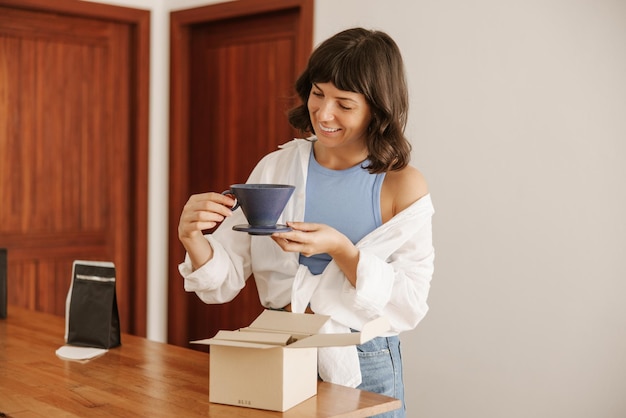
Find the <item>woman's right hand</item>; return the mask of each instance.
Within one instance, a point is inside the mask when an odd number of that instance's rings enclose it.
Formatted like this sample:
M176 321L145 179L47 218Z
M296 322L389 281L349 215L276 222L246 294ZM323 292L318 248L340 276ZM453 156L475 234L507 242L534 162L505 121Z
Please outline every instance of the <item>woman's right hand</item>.
M178 229L178 237L190 256L194 269L199 267L211 259L213 254L213 250L208 242L204 237L203 231L213 228L220 223L227 217L232 215L231 209L235 203L234 199L228 196L213 192L209 192L191 196L185 205L180 217Z

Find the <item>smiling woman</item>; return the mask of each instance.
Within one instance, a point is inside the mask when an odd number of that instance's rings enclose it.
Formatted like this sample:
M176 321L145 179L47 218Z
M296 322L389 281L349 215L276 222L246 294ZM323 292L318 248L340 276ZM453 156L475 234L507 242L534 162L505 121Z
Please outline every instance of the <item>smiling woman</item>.
M318 143L325 146L316 148L316 160L326 167L337 170L349 168L365 160L369 154L366 143L367 130L371 120L371 114L370 107L363 94L340 90L330 83L314 83L307 104L312 124L316 133ZM333 153L323 153L324 147L335 149Z
M368 128L367 143L370 154L370 172L377 172L400 169L407 165L410 158L411 147L404 135L408 111L408 93L402 56L395 42L384 32L367 30L362 28L353 28L339 33L319 46L311 55L308 66L296 82L296 90L303 103L307 103L313 86L323 83L330 83L344 94L349 93L363 95L369 107L372 119ZM306 106L302 105L293 109L289 115L290 124L304 132L317 133Z
M180 217L179 238L188 253L179 269L185 280L185 290L194 292L206 303L223 303L232 300L246 284L246 280L253 274L263 307L329 315L332 319L325 332L348 332L360 329L373 318L385 316L392 325L385 335L359 347L319 348L319 374L323 380L381 393L400 399L404 398L399 333L415 328L428 311L427 299L433 268L431 217L434 212L425 180L417 169L409 165L410 146L403 132L406 121L407 95L401 54L393 40L383 32L354 28L337 34L321 44L312 54L307 67L295 84L301 103L290 111L289 120L294 128L316 135L306 139L296 139L264 157L251 172L247 183L294 184L296 190L278 222L287 224L292 231L273 233L270 238L234 232L232 227L246 221L241 210L231 211L233 200L214 191L190 196ZM221 227L211 234L203 235L203 228L221 222ZM382 416L405 417L403 409Z

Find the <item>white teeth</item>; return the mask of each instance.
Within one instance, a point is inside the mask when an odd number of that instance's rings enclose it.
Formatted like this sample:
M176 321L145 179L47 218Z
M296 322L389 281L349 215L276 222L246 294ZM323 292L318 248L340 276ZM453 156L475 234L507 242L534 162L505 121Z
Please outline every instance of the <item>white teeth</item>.
M325 132L331 133L339 131L339 129L337 128L326 128L320 125L320 129Z

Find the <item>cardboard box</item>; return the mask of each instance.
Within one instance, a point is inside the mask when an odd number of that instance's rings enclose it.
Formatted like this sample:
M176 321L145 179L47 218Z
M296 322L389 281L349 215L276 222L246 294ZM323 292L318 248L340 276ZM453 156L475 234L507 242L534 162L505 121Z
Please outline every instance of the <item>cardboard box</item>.
M384 318L379 318L366 324L361 332L338 334L323 334L317 333L331 317L314 314L300 314L278 311L266 310L248 327L235 331L219 331L213 338L193 342L210 346L209 397L210 402L277 411L284 411L317 394L317 347L358 345L383 334L389 329L389 322Z

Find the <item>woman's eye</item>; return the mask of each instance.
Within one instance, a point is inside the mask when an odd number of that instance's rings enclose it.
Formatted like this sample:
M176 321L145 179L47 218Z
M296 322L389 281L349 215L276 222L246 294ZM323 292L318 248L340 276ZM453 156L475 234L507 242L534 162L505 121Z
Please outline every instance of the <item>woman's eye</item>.
M310 93L316 97L323 97L323 94L321 92L313 91Z
M351 110L352 108L348 106L341 104L339 104L340 108L344 110Z

